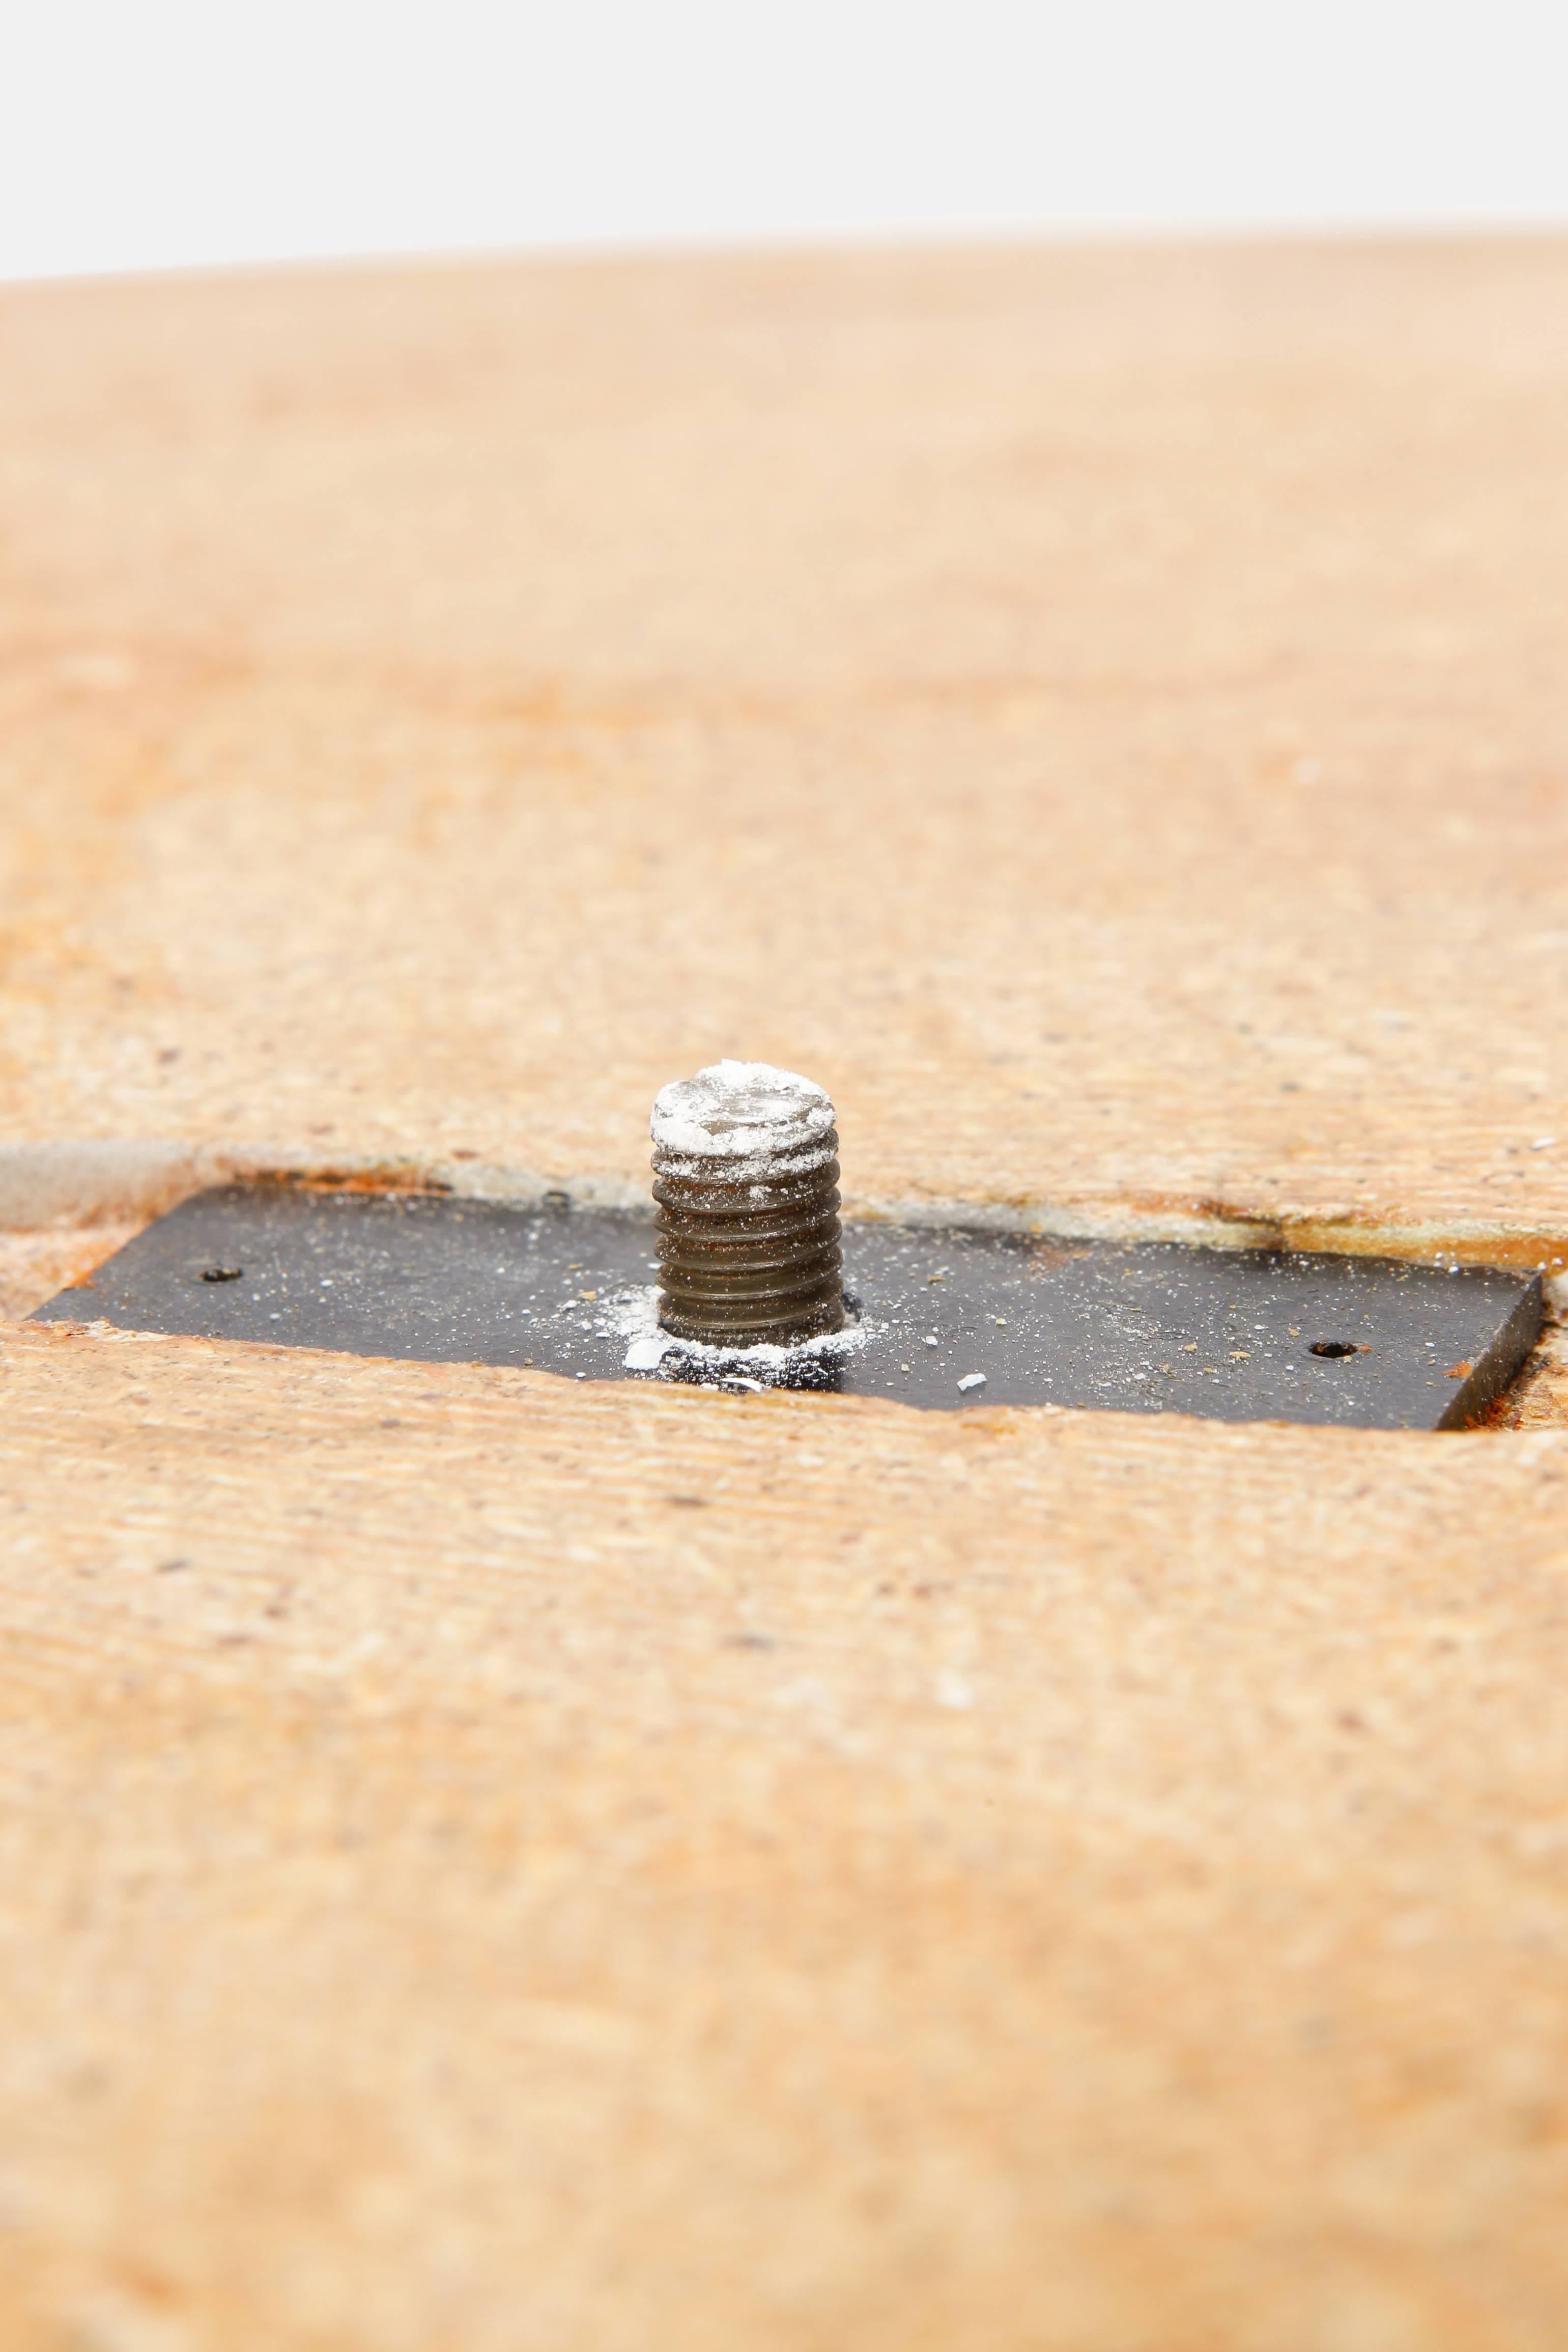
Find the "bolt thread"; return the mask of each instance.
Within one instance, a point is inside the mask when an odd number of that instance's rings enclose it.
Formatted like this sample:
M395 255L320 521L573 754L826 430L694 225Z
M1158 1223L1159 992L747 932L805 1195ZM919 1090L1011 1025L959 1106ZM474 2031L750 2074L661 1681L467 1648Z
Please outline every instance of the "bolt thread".
M737 1162L685 1154L656 1144L653 1155L661 1278L660 1321L671 1334L718 1346L787 1345L841 1329L844 1325L836 1131L831 1127L801 1139L801 1147Z

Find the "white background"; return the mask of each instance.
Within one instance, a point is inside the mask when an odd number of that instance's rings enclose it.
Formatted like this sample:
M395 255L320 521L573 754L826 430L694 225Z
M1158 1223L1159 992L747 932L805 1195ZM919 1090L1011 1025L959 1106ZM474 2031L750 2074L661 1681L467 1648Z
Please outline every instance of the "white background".
M0 278L371 253L1040 233L1537 224L1568 221L1568 0L0 0Z

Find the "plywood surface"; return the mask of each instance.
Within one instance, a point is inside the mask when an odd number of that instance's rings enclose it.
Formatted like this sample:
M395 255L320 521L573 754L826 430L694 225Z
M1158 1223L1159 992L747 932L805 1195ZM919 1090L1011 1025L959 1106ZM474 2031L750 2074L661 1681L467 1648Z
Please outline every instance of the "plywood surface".
M821 1076L843 1111L850 1183L868 1196L1218 1203L1246 1217L1358 1213L1437 1227L1568 1223L1568 1146L1531 1156L1563 1100L1568 875L1562 616L1568 602L1568 248L1521 247L649 264L15 291L0 298L7 909L5 1121L17 1137L164 1137L316 1159L368 1152L640 1174L652 1090L737 1042Z
M1437 1440L863 1404L570 1389L543 1378L21 1328L0 1326L0 2336L32 2352L198 2352L198 2347L951 2347L983 2352L1555 2352L1568 2300L1568 1350L1552 1335L1504 1429ZM833 1089L858 1202L964 1200L1078 1229L1179 1231L1544 1262L1567 1257L1568 247L1519 245L612 263L0 290L1 1307L13 1318L208 1169L430 1171L476 1187L640 1181L653 1087L726 1049L802 1066Z

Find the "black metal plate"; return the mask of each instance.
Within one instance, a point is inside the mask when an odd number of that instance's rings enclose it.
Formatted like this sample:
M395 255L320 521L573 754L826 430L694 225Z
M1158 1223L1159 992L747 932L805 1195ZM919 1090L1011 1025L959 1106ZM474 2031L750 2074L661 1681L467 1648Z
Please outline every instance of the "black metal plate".
M1516 1371L1541 1328L1540 1278L1481 1267L1449 1271L1392 1261L1049 1239L854 1222L845 1227L846 1282L868 1326L864 1344L840 1362L793 1363L782 1373L741 1369L760 1382L888 1397L925 1407L1038 1403L1410 1429L1455 1427L1474 1417ZM121 1327L416 1360L530 1364L569 1376L731 1382L712 1370L669 1358L657 1372L628 1373L612 1297L653 1283L653 1226L631 1213L561 1206L526 1209L441 1196L333 1193L270 1187L209 1191L160 1219L104 1265L88 1285L60 1293L34 1319L106 1320ZM1357 1352L1328 1359L1312 1350L1337 1343Z

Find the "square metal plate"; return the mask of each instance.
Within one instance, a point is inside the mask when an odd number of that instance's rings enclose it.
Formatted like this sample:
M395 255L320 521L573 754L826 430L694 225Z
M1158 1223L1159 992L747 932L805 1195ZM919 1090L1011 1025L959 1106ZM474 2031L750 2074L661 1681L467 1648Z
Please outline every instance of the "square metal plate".
M141 1234L82 1286L58 1294L35 1320L105 1320L123 1328L407 1359L530 1365L580 1379L637 1378L741 1387L784 1385L890 1398L926 1408L1041 1404L1424 1430L1460 1426L1477 1416L1517 1370L1539 1333L1542 1308L1539 1276L1490 1268L1444 1269L1396 1261L1064 1240L866 1222L845 1224L846 1289L861 1316L859 1343L841 1360L721 1367L670 1357L654 1371L627 1369L628 1331L639 1312L647 1325L656 1269L653 1223L630 1213L557 1204L526 1208L440 1196L319 1192L280 1186L213 1190L189 1200Z

